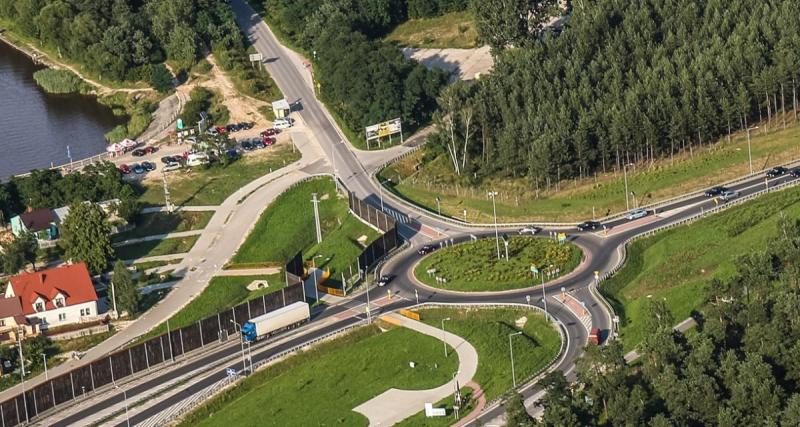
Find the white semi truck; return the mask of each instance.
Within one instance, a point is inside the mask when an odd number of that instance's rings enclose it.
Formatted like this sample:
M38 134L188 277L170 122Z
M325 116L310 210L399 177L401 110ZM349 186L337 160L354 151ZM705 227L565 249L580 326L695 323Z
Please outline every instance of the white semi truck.
M307 303L299 301L288 305L281 308L251 319L242 326L242 334L245 340L252 342L262 338L299 325L310 319L310 309Z

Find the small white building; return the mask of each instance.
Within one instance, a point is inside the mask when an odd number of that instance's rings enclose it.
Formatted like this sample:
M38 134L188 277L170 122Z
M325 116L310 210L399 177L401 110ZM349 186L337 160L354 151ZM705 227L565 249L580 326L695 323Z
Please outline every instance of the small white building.
M96 293L87 268L84 263L78 263L30 273L25 273L11 277L4 293L4 299L18 299L22 309L22 313L30 325L35 325L41 330L81 322L96 320L98 315L98 298ZM0 318L6 317L4 313L0 313ZM6 304L11 307L17 304Z
M285 118L291 113L291 109L290 105L285 98L273 102L272 105L273 111L275 118Z

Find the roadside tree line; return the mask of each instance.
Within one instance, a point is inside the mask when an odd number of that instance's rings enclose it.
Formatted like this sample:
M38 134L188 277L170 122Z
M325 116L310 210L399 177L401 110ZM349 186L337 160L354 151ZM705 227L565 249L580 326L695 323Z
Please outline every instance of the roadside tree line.
M454 173L474 182L487 177L528 177L532 183L545 184L558 179L584 177L598 171L607 171L632 162L646 163L684 151L691 155L694 148L761 122L769 131L797 120L797 84L800 80L800 41L796 29L800 24L800 4L790 0L677 1L653 0L626 2L602 0L576 3L563 33L530 31L529 17L536 13L526 2L500 2L493 11L475 11L480 37L493 43L496 62L492 73L474 84L459 83L446 89L440 98L437 119L439 130L432 139L434 152L450 158ZM524 3L528 8L522 16L517 8L503 14L508 4Z

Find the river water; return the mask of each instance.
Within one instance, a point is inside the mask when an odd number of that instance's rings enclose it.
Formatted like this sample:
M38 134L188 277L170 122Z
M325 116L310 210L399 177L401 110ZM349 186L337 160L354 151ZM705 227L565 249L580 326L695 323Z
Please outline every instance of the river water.
M31 59L0 40L0 181L15 174L24 173L36 168L43 168L68 163L67 146L73 160L83 159L103 152L105 148L104 134L124 120L113 115L110 109L97 103L93 97L78 95L57 95L47 94L37 86L32 76L41 67L34 64Z

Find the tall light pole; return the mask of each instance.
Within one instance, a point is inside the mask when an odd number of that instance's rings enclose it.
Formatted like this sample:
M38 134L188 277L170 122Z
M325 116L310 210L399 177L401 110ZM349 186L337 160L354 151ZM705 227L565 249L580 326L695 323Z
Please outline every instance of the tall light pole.
M496 208L496 204L495 199L499 192L493 191L489 191L488 195L492 200L493 204L494 224L496 235L496 243L497 257L498 261L501 257L500 254L499 239L499 235L497 219Z
M117 309L116 299L115 295L115 291L114 278L112 277L111 281L111 285L112 301L114 313L114 318L118 318L119 316Z
M320 243L322 241L322 237L320 221L319 216L319 205L320 201L317 196L317 193L312 193L312 201L315 220L316 236L317 243Z
M419 298L418 291L416 288L414 291L416 300L416 304L419 305Z
M624 178L625 195L626 201L626 211L630 210L629 199L628 181L627 178L627 168L628 164L624 164L623 166Z
M752 160L751 141L751 137L750 133L752 129L753 130L760 128L757 126L753 126L755 127L748 127L747 130L748 155L749 159L749 164L750 174L753 174L754 172Z
M523 332L521 331L517 331L519 332L512 333L508 335L511 364L512 378L513 387L516 388L517 384L516 383L515 372L513 352L512 339L513 336L521 335Z
M243 368L243 374L246 374L246 363L245 359L244 342L244 337L242 331L241 325L238 324L234 319L230 319L230 322L234 324L235 326L235 331L237 327L240 334L240 341L242 358Z
M447 349L447 345L445 335L444 322L447 321L452 320L450 319L452 318L448 317L441 320L441 327L443 335L443 343L444 347L445 357L448 357Z
M42 354L43 361L44 365L44 369L45 379L48 380L47 360L46 354Z
M546 320L550 321L549 320L549 318L547 310L546 296L545 289L544 270L543 268L541 272L542 282L542 292L543 298L542 298L544 306L544 309Z
M128 405L127 398L126 390L123 389L118 386L114 386L122 392L123 396L125 409L126 423L127 427L130 427L129 409Z

